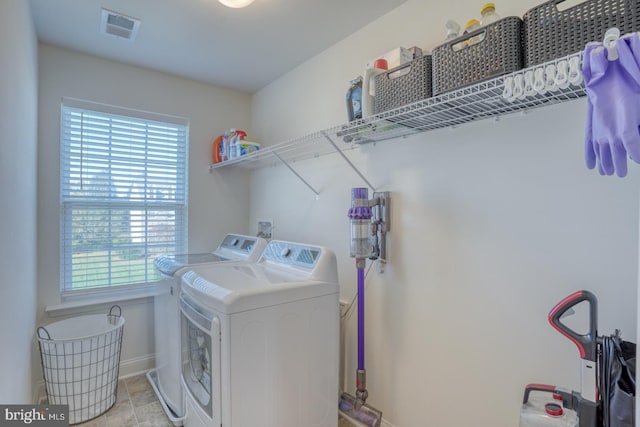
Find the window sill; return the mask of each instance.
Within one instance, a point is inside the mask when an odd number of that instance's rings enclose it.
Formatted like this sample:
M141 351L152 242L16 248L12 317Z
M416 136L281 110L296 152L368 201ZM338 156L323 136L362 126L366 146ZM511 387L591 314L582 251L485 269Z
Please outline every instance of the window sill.
M119 303L131 303L150 302L154 296L158 294L158 288L153 282L147 285L139 287L119 290L106 293L74 295L65 297L66 300L60 304L47 306L45 308L45 313L50 317L57 317L90 312L95 312L104 308L105 313L109 309L111 305Z

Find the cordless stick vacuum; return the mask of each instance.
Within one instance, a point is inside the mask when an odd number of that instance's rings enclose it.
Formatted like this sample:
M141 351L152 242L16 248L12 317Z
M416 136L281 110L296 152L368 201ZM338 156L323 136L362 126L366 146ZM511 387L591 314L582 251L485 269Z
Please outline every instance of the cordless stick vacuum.
M372 200L368 200L368 190L364 188L353 188L351 194L351 207L348 213L350 220L351 237L350 256L356 258L357 278L357 296L358 300L357 309L358 314L357 323L358 359L355 397L345 392L340 396L339 409L342 415L358 426L363 425L367 427L380 427L382 418L382 412L365 403L368 396L366 385L364 331L364 315L365 309L364 298L365 294L364 285L366 258L374 260L380 258L384 263L386 255L386 246L385 241L386 233L389 229L389 206L390 192L375 193Z

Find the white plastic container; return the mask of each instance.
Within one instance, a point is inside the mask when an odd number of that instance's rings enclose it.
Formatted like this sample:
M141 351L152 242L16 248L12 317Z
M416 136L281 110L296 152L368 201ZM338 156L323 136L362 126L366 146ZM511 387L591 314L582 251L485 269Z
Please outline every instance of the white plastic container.
M251 153L260 150L260 144L256 142L243 140L237 141L236 148L236 157L240 157Z
M523 404L520 417L520 422L519 427L578 427L578 421L576 412L562 407L562 401L554 401L548 399L530 399L527 403Z
M485 36L485 31L475 35L453 45L452 48L454 51L458 51L479 43L484 40ZM465 25L465 29L463 35L471 33L481 28L480 22L476 19L470 19Z
M488 25L497 21L501 18L495 11L495 3L486 3L481 10L481 25L484 26Z
M236 134L234 134L230 137L229 142L229 152L228 159L231 160L236 158L239 157L238 150L237 151L239 136Z
M374 80L376 76L387 71L388 67L386 59L379 59L374 62L373 68L367 68L363 77L362 98L362 109L363 117L368 117L374 114L374 105L375 89Z
M451 40L458 37L461 29L460 25L455 21L451 19L448 19L445 24L445 28L447 29L447 33L446 40Z
M470 33L476 30L481 28L481 26L480 22L476 19L470 19L465 25L465 29L464 33Z
M403 47L398 47L382 55L375 59L368 61L365 68L373 68L376 60L380 59L384 59L387 61L387 65L388 69L392 69L412 61L414 59L413 54L411 50Z

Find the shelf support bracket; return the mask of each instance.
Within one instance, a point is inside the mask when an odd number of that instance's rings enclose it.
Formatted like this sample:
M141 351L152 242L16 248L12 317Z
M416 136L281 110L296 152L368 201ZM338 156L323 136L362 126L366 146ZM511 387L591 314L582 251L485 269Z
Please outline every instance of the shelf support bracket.
M376 189L369 181L359 170L346 156L343 152L334 142L327 134L326 132L322 132L323 135L327 140L334 148L336 152L340 154L343 159L356 173L367 185L370 189L371 188L374 192Z
M277 152L273 151L272 154L282 162L299 180L303 183L316 195L316 199L319 198L319 192L314 189L293 167L279 155L278 154Z

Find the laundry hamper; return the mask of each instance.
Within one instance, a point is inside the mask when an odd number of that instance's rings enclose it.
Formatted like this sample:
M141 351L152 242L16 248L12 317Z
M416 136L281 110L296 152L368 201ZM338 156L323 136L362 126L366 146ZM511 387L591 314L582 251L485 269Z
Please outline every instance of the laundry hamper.
M53 323L45 327L38 327L37 332L48 403L54 405L69 405L69 424L77 424L90 420L104 413L115 404L116 398L122 335L125 322L119 306L113 305L107 315L89 315L76 317Z

